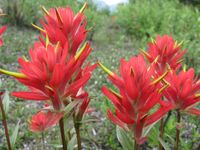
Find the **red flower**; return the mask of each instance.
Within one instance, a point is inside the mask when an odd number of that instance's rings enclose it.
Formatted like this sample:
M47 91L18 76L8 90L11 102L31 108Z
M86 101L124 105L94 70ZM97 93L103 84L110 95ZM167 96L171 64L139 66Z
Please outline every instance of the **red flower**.
M158 91L158 83L165 75L156 79L152 80L154 71L154 65L149 68L144 59L141 55L136 57L132 57L128 62L122 59L121 64L120 71L121 77L117 76L117 74L111 72L105 69L105 67L100 64L110 75L109 77L112 82L118 89L119 93L116 92L108 88L104 87L102 89L103 93L111 100L115 107L115 115L108 109L108 116L111 121L125 129L130 129L134 134L136 141L140 144L144 142L146 138L142 136L143 128L157 121L163 117L167 113L171 107L168 103L161 101L161 96ZM155 105L161 105L154 113L149 113Z
M167 99L173 106L174 109L177 109L181 111L185 111L190 113L195 114L200 116L200 110L199 110L193 107L199 102L200 102L200 92L199 94L200 88L200 82L194 75L194 69L192 68L187 71L188 72L182 71L181 71L177 76L175 72L170 73L166 78L167 82L169 82L170 86L166 89L164 91L164 95Z
M54 108L58 110L62 108L62 106L67 105L69 102L67 97L69 96L75 98L81 98L82 95L87 95L85 91L80 94L79 90L82 89L91 76L91 73L94 68L94 66L87 65L85 69L80 69L85 59L88 55L91 50L90 45L86 44L82 52L74 57L72 57L66 61L68 57L68 49L67 45L63 50L61 47L57 46L48 45L46 49L41 43L35 43L34 48L29 51L30 56L31 60L29 61L23 58L19 58L19 63L21 67L19 70L21 72L20 76L14 75L20 82L29 87L29 92L13 92L12 94L17 97L25 99L36 100L48 100L52 102Z
M0 28L0 36L5 32L7 27L5 26L4 26ZM4 45L3 44L3 41L0 37L0 46Z
M183 55L187 52L185 51L187 50L181 51L181 47L180 47L182 43L179 43L175 42L173 38L167 35L162 36L162 37L158 35L156 41L150 42L148 45L149 47L147 51L148 52L142 51L150 63L153 63L153 61L156 65L156 71L162 73L166 71L169 66L172 70L174 70L178 69L181 65Z
M34 132L42 132L57 124L62 117L63 117L64 113L64 112L59 113L53 112L52 112L48 110L49 111L41 111L35 115L33 115L31 120L30 122L30 126L29 126L31 131Z
M86 17L84 16L83 12L84 8L88 5L85 4L81 10L76 14L74 14L70 7L62 8L60 7L56 9L52 8L48 11L44 8L43 9L46 15L44 16L45 20L42 19L40 20L43 27L43 29L40 28L36 26L35 27L40 29L42 34L44 37L48 36L51 43L55 44L59 41L61 45L61 47L64 47L66 42L69 43L69 53L73 55L77 52L78 49L85 40L87 35L86 25L87 25Z

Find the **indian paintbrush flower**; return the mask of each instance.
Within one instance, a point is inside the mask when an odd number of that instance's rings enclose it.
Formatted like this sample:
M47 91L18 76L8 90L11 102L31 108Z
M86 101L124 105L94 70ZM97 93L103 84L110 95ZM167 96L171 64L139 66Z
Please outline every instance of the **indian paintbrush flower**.
M115 91L106 87L102 87L102 92L111 100L114 105L115 109L115 114L113 114L111 110L108 110L108 116L111 121L125 129L129 129L133 133L137 143L141 144L147 139L142 134L144 128L158 121L170 110L171 106L169 103L161 101L161 95L158 89L158 82L164 78L168 74L166 73L161 76L157 78L154 78L154 71L155 67L154 65L148 66L144 59L142 55L140 55L131 58L128 62L123 59L121 61L120 71L121 77L106 68L101 64L99 65L109 74L109 78L112 82L117 88L118 92ZM150 113L155 106L159 106L155 112Z
M175 71L171 72L165 77L166 81L171 85L166 89L165 89L163 93L166 98L172 105L173 109L176 109L180 111L184 111L189 113L199 115L200 117L200 110L199 110L196 108L193 107L198 104L199 101L200 103L200 82L196 76L195 78L194 70L195 69L191 68L187 71L183 71L183 70L177 74L176 73Z
M65 112L51 112L50 110L46 111L43 111L43 110L37 113L38 114L33 115L29 123L29 127L32 132L42 132L48 129L58 123L61 118L63 117L64 113Z
M181 46L182 42L180 43L175 42L173 38L170 36L166 35L162 36L162 37L158 35L156 41L152 40L152 42L148 43L148 49L146 53L144 50L141 50L143 54L147 59L150 63L155 63L156 65L156 72L157 70L158 74L161 74L170 68L170 69L175 70L177 70L183 64L181 64L183 60L183 56L186 52L186 50L181 51Z
M85 40L87 35L88 30L86 30L86 27L87 23L85 15L83 13L84 9L86 8L87 4L84 4L83 8L76 14L72 11L70 7L62 8L61 7L57 8L56 9L52 8L48 11L43 7L42 8L45 13L44 19L39 20L41 23L43 28L37 27L39 26L33 25L33 26L40 30L43 36L39 37L41 38L39 39L45 43L42 39L42 37L46 38L47 35L49 38L49 41L53 44L57 44L55 43L60 42L61 47L64 47L66 42L69 44L69 53L73 55L75 55L78 49Z

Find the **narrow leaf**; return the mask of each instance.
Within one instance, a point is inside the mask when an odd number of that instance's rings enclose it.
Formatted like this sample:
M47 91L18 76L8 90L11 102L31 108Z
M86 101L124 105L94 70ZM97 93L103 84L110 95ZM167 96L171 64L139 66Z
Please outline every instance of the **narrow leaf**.
M75 100L71 102L64 108L65 115L68 115L72 110L75 106L77 106L80 101L79 100Z
M6 116L8 114L10 102L9 92L6 90L3 97L3 102L2 100L4 109Z
M117 125L116 130L117 138L120 143L122 146L124 150L133 150L134 145L133 141L135 141L127 134L129 133L125 133L127 132L120 127L118 126Z
M19 128L20 120L19 120L12 134L11 139L11 145L12 149L15 149L15 145L17 138L19 130Z
M159 137L158 138L158 139L161 144L165 150L170 150L169 145L165 142Z
M75 146L77 142L76 137L74 134L73 136L70 140L67 146L67 150L74 150L74 146Z

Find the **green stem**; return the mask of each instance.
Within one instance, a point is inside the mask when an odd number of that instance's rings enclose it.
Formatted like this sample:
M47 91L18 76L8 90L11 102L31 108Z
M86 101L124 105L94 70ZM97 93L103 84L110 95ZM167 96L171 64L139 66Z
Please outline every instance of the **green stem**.
M45 139L44 132L40 133L42 134L42 142L43 150L45 150Z
M164 129L164 118L162 118L161 121L159 131L160 129L160 136L159 134L160 139L163 139ZM159 141L159 150L163 150L163 147L161 143Z
M80 124L76 122L75 115L73 117L74 124L76 135L77 140L78 150L81 150L82 149L81 145L81 141L80 130Z
M176 126L176 141L175 145L174 150L179 150L179 146L180 136L180 131L179 127L177 128ZM181 115L179 110L177 110L177 120L178 126L180 123L181 119Z
M135 139L134 146L134 150L139 150L139 143L138 145Z
M62 117L59 122L60 132L62 141L63 149L63 150L67 150L67 146L65 136L64 123L64 121Z
M159 130L160 130L160 136L159 134L160 139L162 139L163 141L164 131L165 127L171 115L171 111L169 111L167 116L165 120L164 119L163 117L161 120L161 122ZM161 143L159 143L159 150L164 150L164 149Z
M9 136L8 128L6 118L5 111L4 110L2 100L0 95L0 106L2 114L2 121L5 131L6 138L7 142L8 150L12 150Z

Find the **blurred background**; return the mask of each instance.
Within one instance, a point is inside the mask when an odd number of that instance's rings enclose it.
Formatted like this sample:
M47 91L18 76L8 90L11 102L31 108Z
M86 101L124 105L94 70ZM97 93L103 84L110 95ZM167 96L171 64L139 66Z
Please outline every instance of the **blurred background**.
M88 2L89 6L85 12L88 23L88 28L93 27L88 36L88 40L92 43L93 50L88 60L94 63L98 60L112 70L118 73L119 62L122 57L127 59L138 53L139 48L147 49L147 42L153 38L155 39L158 34L162 35L167 34L172 36L179 42L183 41L183 49L187 49L187 53L185 57L185 62L188 67L194 67L198 76L200 73L200 0L86 0L0 0L0 11L8 15L0 19L0 26L7 24L8 28L3 37L5 43L0 49L0 68L6 68L10 70L17 70L17 58L23 55L27 55L29 49L37 39L39 32L31 26L31 22L40 26L39 19L44 15L39 6L44 6L48 9L51 7L63 7L70 6L76 13L81 8L84 2ZM106 84L111 86L107 80L105 74L99 68L95 70L92 78L87 86L88 91L90 91L91 98L91 102L90 106L95 109L91 115L97 120L83 125L82 131L84 147L87 150L93 150L97 149L108 150L120 150L122 149L116 137L115 125L108 121L106 115L107 108L111 106L110 102L101 94L100 90L101 86ZM33 102L27 102L17 99L11 98L11 103L10 116L8 116L10 126L14 127L17 121L20 120L20 127L19 134L17 141L16 149L23 150L40 150L42 144L40 139L41 135L31 133L28 129L27 121L40 105ZM187 150L196 148L200 143L200 120L197 116L184 117L183 130L181 138L182 149ZM58 129L56 127L45 133L47 149L59 149L59 134L57 134ZM6 89L9 91L24 89L24 87L4 75L0 75L1 83L1 88ZM166 129L166 142L170 144L172 140L171 138L175 136L173 132L175 127L174 120L176 119L172 117L168 123ZM144 149L152 149L158 147L157 142L158 133L152 130L151 135L148 141L145 145ZM1 121L0 124L0 149L5 149L4 136Z

